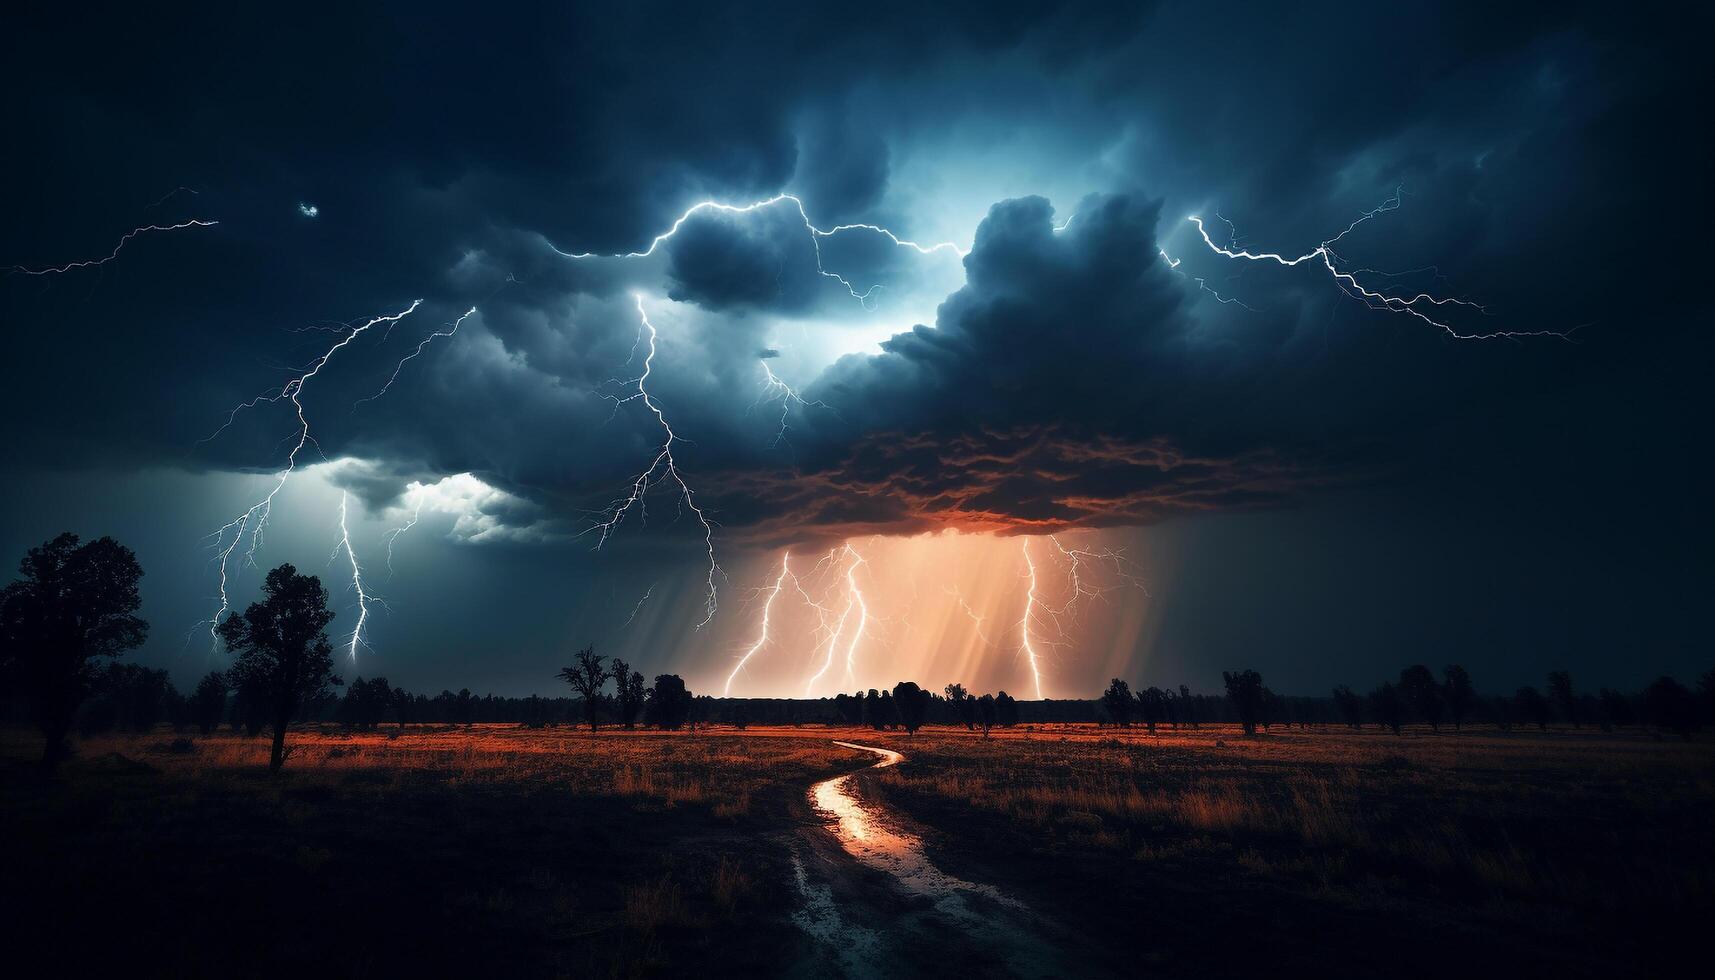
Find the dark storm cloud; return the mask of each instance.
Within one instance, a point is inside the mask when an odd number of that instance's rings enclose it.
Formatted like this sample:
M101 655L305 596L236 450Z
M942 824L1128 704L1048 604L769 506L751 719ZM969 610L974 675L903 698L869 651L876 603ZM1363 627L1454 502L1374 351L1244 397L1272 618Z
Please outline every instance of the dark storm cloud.
M613 412L614 385L640 370L633 288L685 308L658 309L657 391L694 440L684 452L732 535L778 536L787 525L902 529L965 520L1001 527L1149 521L1194 510L1282 505L1317 487L1411 469L1444 476L1525 454L1571 470L1590 448L1563 435L1570 417L1632 447L1632 471L1667 448L1621 413L1594 419L1579 396L1653 371L1629 338L1648 320L1677 341L1688 335L1657 294L1636 290L1622 234L1677 175L1670 119L1686 117L1687 88L1637 27L1572 7L1500 15L1435 6L1225 15L1192 7L866 6L860 11L788 3L772 10L543 7L444 19L373 9L277 19L230 8L124 14L95 31L87 14L30 13L6 41L10 103L6 183L20 193L1 242L4 262L78 256L140 215L218 215L220 227L151 241L97 276L4 284L12 362L3 403L10 445L27 465L159 464L258 469L276 465L291 416L263 411L201 448L227 407L291 378L331 335L294 329L426 304L388 337L367 338L311 383L318 448L374 462L348 485L379 507L406 481L465 471L568 518L602 505L659 437L647 415ZM754 406L768 315L810 315L851 298L823 275L794 210L695 219L651 264L570 260L561 254L639 250L689 203L799 193L815 222L911 219L889 195L925 154L965 152L992 133L1015 133L1104 195L1082 201L1021 198L997 204L976 234L967 280L930 323L835 365L805 390L832 411L795 413L789 451L770 451L770 415ZM1454 344L1417 324L1364 312L1307 271L1236 267L1199 252L1182 215L1218 208L1261 245L1306 250L1405 183L1406 211L1352 237L1351 254L1384 269L1443 263L1437 271L1523 329L1602 321L1583 348ZM908 281L919 258L872 236L825 241L825 259L862 289ZM364 403L413 345L475 303L483 312L411 365L386 400ZM1211 303L1190 275L1244 296L1259 313ZM963 173L950 173L919 197L958 196ZM147 213L143 206L180 183L200 190ZM1666 406L1647 393L1625 411L1641 422ZM1661 256L1664 279L1685 282L1680 258ZM1683 383L1691 355L1663 369Z

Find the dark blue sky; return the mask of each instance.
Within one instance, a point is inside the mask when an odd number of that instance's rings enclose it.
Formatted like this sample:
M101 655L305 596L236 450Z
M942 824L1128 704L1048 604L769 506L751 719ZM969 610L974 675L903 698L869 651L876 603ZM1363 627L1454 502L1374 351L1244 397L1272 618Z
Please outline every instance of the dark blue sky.
M1136 557L1144 584L1071 630L1054 656L1055 694L1081 693L1113 672L1211 687L1224 667L1257 666L1285 692L1374 683L1408 661L1465 662L1487 687L1506 690L1564 665L1594 686L1709 668L1703 608L1711 588L1710 317L1697 295L1698 121L1708 117L1707 14L1592 5L1337 5L1280 9L988 4L520 7L437 16L419 4L272 14L225 8L16 14L0 45L6 89L0 264L34 268L105 255L128 229L203 217L219 225L140 235L100 267L0 279L3 550L10 556L62 529L120 536L140 553L154 635L139 658L190 676L221 660L194 626L217 609L218 569L202 539L266 495L296 438L290 405L265 402L207 442L234 406L298 377L352 326L423 301L409 318L360 334L304 387L312 435L255 556L326 570L348 630L357 610L335 548L342 489L354 551L392 610L376 609L359 667L417 687L541 691L569 652L589 641L712 687L750 643L775 555L949 528L1007 536L1062 532ZM701 631L706 558L700 526L663 484L598 554L587 531L656 454L661 426L627 383L643 366L637 293L658 333L650 390L681 438L674 457L713 523L720 611ZM1456 333L1571 331L1562 339L1468 340L1348 296L1313 262L1292 269L1220 258L1185 219L1201 214L1219 242L1298 256L1389 199L1398 203L1339 240L1340 261L1380 289L1479 300L1487 310L1434 307ZM698 200L746 205L788 192L798 199L739 214L702 212L647 258L572 258L640 251ZM1017 688L1020 637L997 634L977 683ZM877 610L900 670L913 613ZM473 306L479 311L403 365L384 398L368 401L416 346ZM928 253L863 228L814 236L804 223L883 225ZM1022 597L1011 577L989 588L997 617ZM249 601L260 575L234 564L233 601Z

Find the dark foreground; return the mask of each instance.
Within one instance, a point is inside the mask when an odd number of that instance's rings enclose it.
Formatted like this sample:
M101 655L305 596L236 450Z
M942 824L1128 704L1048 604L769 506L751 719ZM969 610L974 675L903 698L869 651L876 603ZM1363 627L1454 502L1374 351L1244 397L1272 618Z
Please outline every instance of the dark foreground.
M269 778L264 740L161 734L89 740L57 779L43 783L29 761L38 743L19 731L0 741L0 861L8 958L76 976L119 967L129 976L375 976L934 975L1065 973L1162 976L1421 976L1499 972L1596 977L1659 975L1698 951L1715 901L1715 746L1588 732L1392 736L1312 731L1245 739L1230 731L1119 735L1082 728L1008 732L986 741L954 730L904 734L814 728L660 734L409 727L404 733L298 732L285 775ZM832 744L834 738L901 750L904 764L861 774L845 786L889 832L917 843L942 878L966 887L952 901L842 847L807 793L812 783L875 763L876 756Z

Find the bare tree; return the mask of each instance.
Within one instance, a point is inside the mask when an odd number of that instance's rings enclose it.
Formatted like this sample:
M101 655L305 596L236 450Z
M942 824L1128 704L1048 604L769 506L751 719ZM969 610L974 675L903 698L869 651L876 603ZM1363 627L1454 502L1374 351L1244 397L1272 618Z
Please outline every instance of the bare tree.
M556 676L567 682L583 699L587 721L593 733L597 729L597 709L602 690L608 678L608 673L603 666L604 657L595 654L593 646L578 651L575 665L563 667Z

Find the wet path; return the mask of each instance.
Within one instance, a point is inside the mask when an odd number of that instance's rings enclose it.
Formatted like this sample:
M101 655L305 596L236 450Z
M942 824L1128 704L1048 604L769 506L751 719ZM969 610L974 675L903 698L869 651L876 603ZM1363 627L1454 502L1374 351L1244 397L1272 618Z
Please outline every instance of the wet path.
M829 848L812 849L808 862L803 854L793 856L794 872L804 906L793 918L847 977L945 976L948 962L978 967L982 974L1031 978L1068 975L1059 945L1045 934L1044 924L1021 903L991 886L967 881L941 871L928 859L922 839L902 819L875 800L860 796L855 783L862 774L901 764L905 757L893 750L837 741L843 747L875 754L881 759L868 769L815 783L809 791L810 805L843 854L828 856ZM851 861L885 876L886 895L877 895L855 882ZM939 950L925 961L916 954L919 949ZM828 880L817 881L817 870Z

